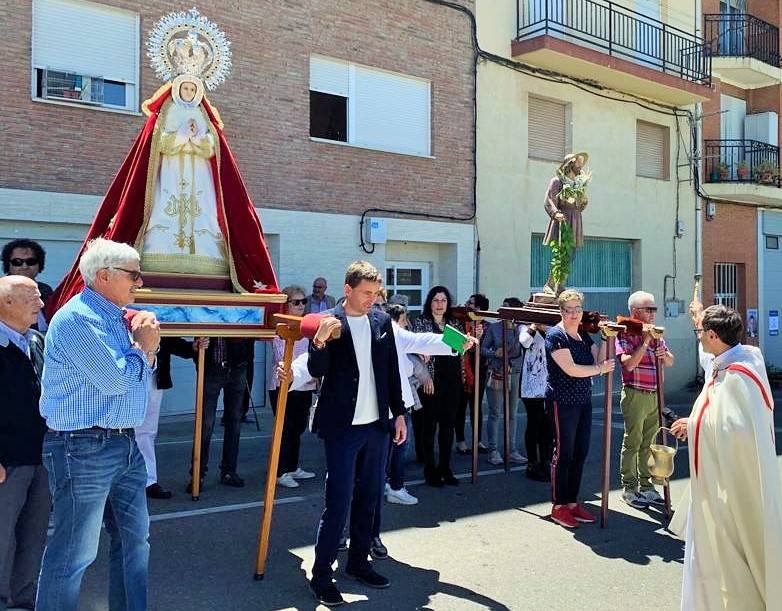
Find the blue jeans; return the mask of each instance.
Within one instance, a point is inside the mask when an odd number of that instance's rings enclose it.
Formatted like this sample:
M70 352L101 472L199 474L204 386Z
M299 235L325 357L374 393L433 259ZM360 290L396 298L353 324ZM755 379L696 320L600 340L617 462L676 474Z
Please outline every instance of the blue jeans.
M387 455L387 465L385 472L387 473L389 485L393 490L398 491L404 487L404 479L406 460L407 437L403 443L398 445L393 442L393 434L389 432L389 451ZM376 506L372 530L372 539L380 536L382 509L383 501L385 490L385 478L383 478ZM408 412L405 415L405 421L407 429L409 432L410 420L410 416Z
M132 432L115 432L87 429L73 432L47 432L43 446L43 462L48 472L49 486L53 500L54 531L45 550L39 579L36 610L41 611L77 611L82 574L96 558L102 521L110 536L109 607L111 611L141 611L147 609L147 591L149 546L148 541L149 521L145 491L147 469Z
M404 481L406 462L406 458L408 439L406 438L404 442L398 445L390 442L391 448L387 472L390 487L394 490L399 490L404 487ZM405 413L405 421L407 429L410 432L410 413ZM383 487L381 487L381 502L382 500Z
M371 568L367 558L369 553L371 533L378 496L385 479L385 470L390 434L378 421L370 424L349 426L325 438L327 469L325 507L319 524L315 548L315 559L312 571L312 581L321 585L330 584L333 571L332 566L337 557L339 541L342 535L347 516L350 510L350 545L346 569L354 574L364 574Z
M503 402L503 392L500 381L500 388L488 388L487 393L489 412L487 427L487 444L490 451L504 449L504 437L499 436L500 422L504 423ZM519 393L518 389L519 379L519 373L514 371L508 376L509 396L509 417L510 445L509 452L517 451L516 436L516 418L519 401ZM504 451L499 453L504 456Z

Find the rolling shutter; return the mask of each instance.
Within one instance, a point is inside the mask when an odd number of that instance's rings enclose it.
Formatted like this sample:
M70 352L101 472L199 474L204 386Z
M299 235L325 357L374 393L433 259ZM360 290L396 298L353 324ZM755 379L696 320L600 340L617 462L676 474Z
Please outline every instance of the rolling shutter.
M349 63L316 56L311 56L310 61L310 90L345 97L349 96Z
M556 101L530 96L529 100L528 123L528 157L531 158L552 161L561 161L568 152L567 105Z
M361 146L396 152L423 155L430 155L430 85L427 81L355 65L355 95L350 108L355 109L354 118L355 133L355 139L351 138L351 142Z
M669 129L664 126L638 121L637 126L636 155L636 176L665 180L669 179Z
M90 2L67 0L33 0L33 67L91 76L135 85L138 77L139 45L139 16L135 13Z

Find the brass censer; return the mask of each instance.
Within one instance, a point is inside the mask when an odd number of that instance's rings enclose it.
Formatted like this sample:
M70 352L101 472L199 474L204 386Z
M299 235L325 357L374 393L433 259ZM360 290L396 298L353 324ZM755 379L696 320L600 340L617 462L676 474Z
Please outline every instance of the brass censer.
M669 428L664 427L660 427L655 434L655 442L650 445L651 454L648 463L654 484L667 485L669 479L672 475L674 471L674 460L678 447L678 442L671 432ZM675 446L667 445L666 441L669 436L673 439ZM662 443L657 443L657 436L664 431L668 431L662 435Z

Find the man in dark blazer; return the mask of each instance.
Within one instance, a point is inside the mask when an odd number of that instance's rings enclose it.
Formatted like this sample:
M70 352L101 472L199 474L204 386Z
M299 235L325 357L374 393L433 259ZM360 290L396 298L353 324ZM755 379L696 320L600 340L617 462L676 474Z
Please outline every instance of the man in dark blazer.
M371 308L381 287L381 275L368 262L358 261L348 267L344 286L345 302L328 312L310 346L308 365L310 376L323 378L313 428L325 442L327 473L325 506L318 529L310 587L320 603L329 606L337 606L345 602L332 580L332 566L337 557L339 540L350 510L350 547L345 572L348 577L375 588L388 588L389 580L376 572L368 560L374 511L384 483L385 466L392 434L394 443L403 443L406 437L404 410L394 336L390 317L384 312ZM340 338L331 339L335 328L341 328Z
M31 329L43 305L38 287L32 279L17 274L0 278L0 609L11 607L34 609L36 596L36 582L46 539L51 501L48 484L48 474L42 463L42 445L47 426L39 412L44 344L43 336Z

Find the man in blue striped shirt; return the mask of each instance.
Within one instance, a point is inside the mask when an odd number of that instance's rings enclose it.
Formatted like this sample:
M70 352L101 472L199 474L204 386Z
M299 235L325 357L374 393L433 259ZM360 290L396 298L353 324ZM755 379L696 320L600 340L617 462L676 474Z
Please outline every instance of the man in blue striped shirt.
M135 290L142 286L139 254L131 246L98 238L90 243L78 263L87 288L71 299L52 317L46 348L40 409L49 429L43 443L43 463L47 469L53 501L54 530L44 554L38 588L37 609L41 611L76 611L83 574L96 557L102 521L111 537L110 553L109 604L110 609L144 610L147 606L148 546L149 521L145 494L146 468L132 429L142 423L146 409L148 381L154 370L160 338L158 323L152 313L141 311L127 317L124 306L133 303Z

